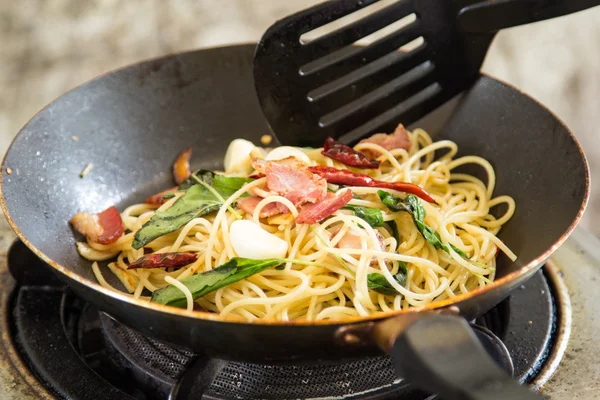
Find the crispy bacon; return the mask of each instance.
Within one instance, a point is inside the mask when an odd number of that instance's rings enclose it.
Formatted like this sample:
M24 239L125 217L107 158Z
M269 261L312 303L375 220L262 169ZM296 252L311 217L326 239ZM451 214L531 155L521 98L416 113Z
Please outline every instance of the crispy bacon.
M255 169L256 173L252 175L258 175L256 176L264 177L266 174L266 168L269 162L269 161L259 158L252 158L251 160L251 164L254 169ZM287 162L287 158L286 160L280 160L280 162Z
M145 255L139 258L129 265L127 269L146 268L146 269L153 268L179 268L195 262L198 258L197 254L189 252L172 252L168 253L162 253Z
M292 156L282 160L268 161L256 158L251 161L254 169L260 174L266 176L267 187L268 191L261 188L252 192L257 195L238 200L237 206L248 213L253 214L257 204L266 196L274 194L280 195L291 201L294 205L299 207L307 203L317 203L325 198L327 194L327 184L326 180L308 170L307 165ZM278 201L267 205L260 211L260 217L264 218L276 215L289 213L289 209Z
M192 152L192 148L187 148L179 154L176 160L173 165L173 175L176 183L179 184L181 183L191 175L190 160Z
M313 166L308 168L310 172L314 173L326 179L329 183L341 185L368 187L374 187L391 189L407 193L413 194L430 203L435 203L435 200L429 193L419 186L411 183L403 182L386 182L376 180L365 174L354 173L348 170L342 170L331 167L323 166Z
M274 161L267 161L256 159L252 160L253 167L260 173L265 173L267 180L267 185L270 190L283 196L292 202L296 206L306 203L315 203L321 200L326 196L327 190L327 182L319 176L310 172L305 164L293 157L289 157L285 159Z
M124 231L122 220L119 212L116 207L112 206L102 212L97 214L91 214L87 212L81 212L74 215L70 221L76 230L87 237L90 241L102 244L111 244L118 240L122 235Z
M357 235L350 229L339 241L337 245L338 248L342 248L361 249L361 236ZM378 241L378 248L377 250L381 251L385 251L385 247L382 235L377 231L375 230Z
M261 209L260 216L261 218L265 218L280 214L285 214L289 213L289 209L281 203L277 202L273 202L268 204ZM253 214L255 209L258 204L263 198L256 196L252 196L248 197L242 198L237 201L237 207L249 214Z
M145 203L148 204L156 205L160 205L164 203L169 199L165 198L164 197L164 196L169 194L173 194L178 190L177 186L171 188L164 191L160 192L145 199Z
M348 166L363 168L378 169L380 164L378 160L372 159L348 146L341 143L330 137L328 137L324 145L323 155L338 161Z
M368 138L362 140L358 143L372 143L377 144L386 149L391 150L400 148L408 151L411 145L410 138L407 131L402 124L399 124L395 130L392 134L379 133L375 134Z
M333 193L327 193L325 199L313 204L308 204L304 205L296 218L296 223L301 224L313 224L318 222L329 216L339 209L347 204L353 197L351 190L347 189L338 196Z
M355 234L353 230L348 230L344 235L338 242L336 247L340 248L355 249L362 249L361 237L359 235ZM383 236L377 231L375 231L378 241L378 248L374 249L382 252L386 250ZM373 257L370 261L370 264L377 264L377 257Z

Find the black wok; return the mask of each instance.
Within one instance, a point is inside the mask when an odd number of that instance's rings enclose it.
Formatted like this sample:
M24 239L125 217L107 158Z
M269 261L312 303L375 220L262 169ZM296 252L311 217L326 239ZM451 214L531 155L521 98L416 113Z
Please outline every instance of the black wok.
M184 310L135 300L124 293L111 292L97 284L89 263L78 255L75 245L76 236L67 222L78 211L98 212L113 204L121 209L172 185L170 170L175 155L187 146L194 146L193 168L218 169L230 140L241 136L257 143L268 130L255 96L252 77L253 44L182 53L138 64L102 76L63 95L34 116L14 140L3 162L1 187L3 212L20 239L55 271L79 295L119 321L157 339L222 358L262 362L296 359L333 359L343 357L357 357L381 351L376 345L389 350L406 322L434 308L458 313L468 319L476 318L508 296L511 290L526 281L572 232L583 212L589 196L589 171L583 151L567 127L539 103L515 89L483 74L468 91L414 125L427 128L434 137L455 140L462 154L477 154L489 160L497 171L496 193L509 194L517 201L516 213L498 235L520 257L513 263L501 255L498 261L496 281L482 290L407 312L383 313L372 317L338 322L242 322L199 311L188 315ZM452 335L454 317L439 317L445 322L442 343L435 343L438 354L442 348L461 349L464 337ZM104 266L103 274L114 287L123 287ZM78 176L88 162L95 166L85 178ZM436 327L422 325L423 333ZM404 359L417 356L403 352ZM418 347L418 342L404 348Z

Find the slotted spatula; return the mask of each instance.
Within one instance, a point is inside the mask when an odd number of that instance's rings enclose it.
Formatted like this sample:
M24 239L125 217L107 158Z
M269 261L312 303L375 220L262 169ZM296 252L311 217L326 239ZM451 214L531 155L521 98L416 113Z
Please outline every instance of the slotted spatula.
M569 14L600 4L600 0L401 0L397 2L372 0L331 0L278 21L267 30L257 47L254 60L254 74L257 94L264 113L274 133L282 144L320 147L329 135L347 144L377 132L392 132L397 123L410 124L469 87L477 77L487 51L496 32L501 29ZM377 7L376 3L389 5L312 41L300 40L305 34L368 7ZM368 46L361 46L356 42L389 26L404 20L411 23L376 40Z

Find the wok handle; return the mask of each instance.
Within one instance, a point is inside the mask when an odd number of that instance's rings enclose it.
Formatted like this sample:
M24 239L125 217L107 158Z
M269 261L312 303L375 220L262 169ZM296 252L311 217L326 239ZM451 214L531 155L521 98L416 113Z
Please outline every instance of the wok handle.
M566 15L600 5L600 0L488 0L467 6L460 10L458 17L458 23L465 32L472 33L491 33L503 29L535 22Z
M375 337L379 345L392 354L397 374L421 389L431 393L437 393L443 400L536 400L542 398L511 378L488 354L475 335L466 320L458 316L447 314L433 314L407 322L401 322L392 328L395 318L386 321L375 328ZM399 330L401 334L393 340Z

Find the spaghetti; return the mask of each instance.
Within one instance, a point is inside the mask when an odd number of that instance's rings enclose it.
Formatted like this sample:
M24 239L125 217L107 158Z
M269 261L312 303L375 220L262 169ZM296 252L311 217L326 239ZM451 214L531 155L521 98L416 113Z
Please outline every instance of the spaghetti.
M424 305L483 287L494 279L497 252L501 251L514 261L517 256L495 235L514 213L515 201L507 195L493 197L495 173L489 162L478 156L455 157L458 149L454 142L447 140L434 142L424 130L418 129L408 133L410 147L389 150L377 143L359 143L353 150L376 156L379 167L365 172L377 181L414 183L429 192L437 203L420 202L426 215L422 225L409 211L392 209L382 201L381 188L365 186L340 187L328 184L329 191L339 194L349 188L353 195L346 208L339 209L326 219L312 224L298 224L294 221L301 209L286 197L269 192L265 187L267 178L261 177L246 184L226 199L215 212L191 220L175 231L158 237L138 250L132 247L135 234L156 212L169 210L184 192L176 192L161 205L137 204L127 207L121 214L125 233L113 243L101 244L90 240L78 243L79 254L94 262L93 271L102 286L109 287L95 262L117 256L108 266L134 297L140 298L172 284L184 293L188 311L195 307L217 313L224 317L235 316L247 319L308 320L343 319L349 316L361 316ZM229 228L239 218L253 221L264 230L287 243L286 261L278 268L271 268L220 288L192 301L192 293L180 281L200 273L212 270L237 256ZM199 255L195 261L180 269L153 268L147 269L128 269L129 264L149 253L190 252ZM311 165L348 169L344 164L321 154L322 149L296 149L306 155ZM246 193L260 193L262 198L251 214L234 206ZM474 164L483 168L487 175L487 182L454 170L466 164ZM352 210L354 206L383 216L383 223L373 227ZM262 218L260 213L276 202L288 212ZM490 212L491 208L506 204L504 215L496 219ZM386 189L385 193L405 200L406 194ZM264 156L267 152L257 147L255 153ZM444 155L436 159L435 153L444 149Z

